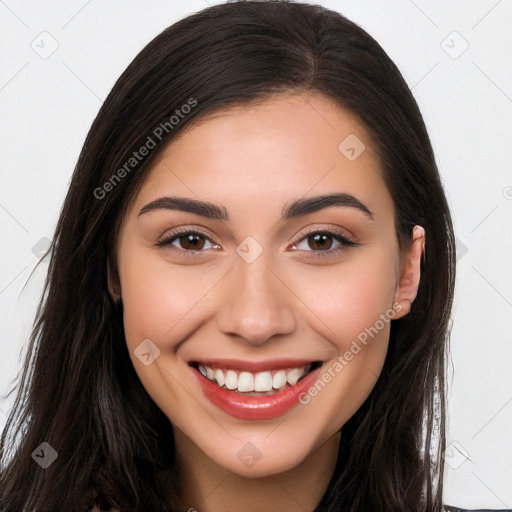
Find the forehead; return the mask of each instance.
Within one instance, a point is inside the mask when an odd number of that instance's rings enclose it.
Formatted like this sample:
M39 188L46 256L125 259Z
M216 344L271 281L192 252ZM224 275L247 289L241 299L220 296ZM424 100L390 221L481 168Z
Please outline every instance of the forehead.
M166 194L208 199L238 208L256 204L265 205L266 209L280 209L290 198L338 192L350 193L358 196L370 205L381 202L392 209L392 202L384 183L374 145L365 128L355 115L321 95L305 94L280 94L257 104L238 107L217 112L192 125L166 148L150 172L135 201L136 206Z

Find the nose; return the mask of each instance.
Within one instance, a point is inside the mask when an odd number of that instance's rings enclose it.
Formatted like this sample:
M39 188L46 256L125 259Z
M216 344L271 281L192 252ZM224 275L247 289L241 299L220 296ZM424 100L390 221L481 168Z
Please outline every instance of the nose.
M268 261L261 255L257 260L251 263L247 263L241 259L235 263L235 267L228 275L223 285L217 318L220 331L226 334L230 334L244 339L246 343L255 346L262 345L274 336L288 334L294 331L296 327L296 321L291 302L293 295L276 271L268 267Z

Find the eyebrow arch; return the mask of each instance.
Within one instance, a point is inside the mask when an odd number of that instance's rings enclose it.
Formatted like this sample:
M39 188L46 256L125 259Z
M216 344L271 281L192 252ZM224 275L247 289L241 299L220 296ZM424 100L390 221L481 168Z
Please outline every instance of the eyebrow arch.
M374 219L372 212L361 202L352 195L344 193L335 193L306 198L301 198L284 207L281 212L282 219L290 219L299 216L316 212L329 207L350 207L358 209L363 212L373 221ZM229 215L225 207L208 202L191 198L172 196L165 196L157 199L149 203L142 208L138 215L140 216L148 212L161 209L182 211L199 215L212 219L216 219L225 221L229 221Z
M352 207L358 209L363 212L373 221L374 220L373 213L368 209L369 208L352 195L344 193L334 193L307 198L303 198L293 202L282 210L282 219L289 219L297 216L309 214L329 207Z
M218 206L212 203L190 198L171 196L162 197L151 202L143 207L138 214L139 216L151 211L160 209L177 210L192 213L213 219L225 220L225 221L229 220L229 215L226 208Z

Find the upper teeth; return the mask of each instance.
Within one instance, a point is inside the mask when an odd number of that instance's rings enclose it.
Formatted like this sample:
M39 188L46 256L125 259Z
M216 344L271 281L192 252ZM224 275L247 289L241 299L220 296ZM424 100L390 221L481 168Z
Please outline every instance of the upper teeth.
M267 392L273 389L277 390L281 390L288 384L291 386L295 385L299 379L309 372L311 368L310 364L298 368L294 368L253 373L248 371L226 370L211 367L204 365L199 365L198 367L203 376L222 387L225 387L230 390L237 390L240 392Z

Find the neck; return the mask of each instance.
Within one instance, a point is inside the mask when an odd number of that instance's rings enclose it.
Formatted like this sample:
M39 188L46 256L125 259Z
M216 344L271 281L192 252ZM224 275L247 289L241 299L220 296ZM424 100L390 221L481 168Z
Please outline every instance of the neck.
M235 510L244 510L244 512L257 512L264 510L295 512L313 512L323 497L334 472L337 459L340 440L339 432L330 438L299 465L285 472L260 478L249 478L238 475L217 464L207 456L187 437L179 429L174 429L178 475L181 490L176 509L180 511L199 512L223 512Z

